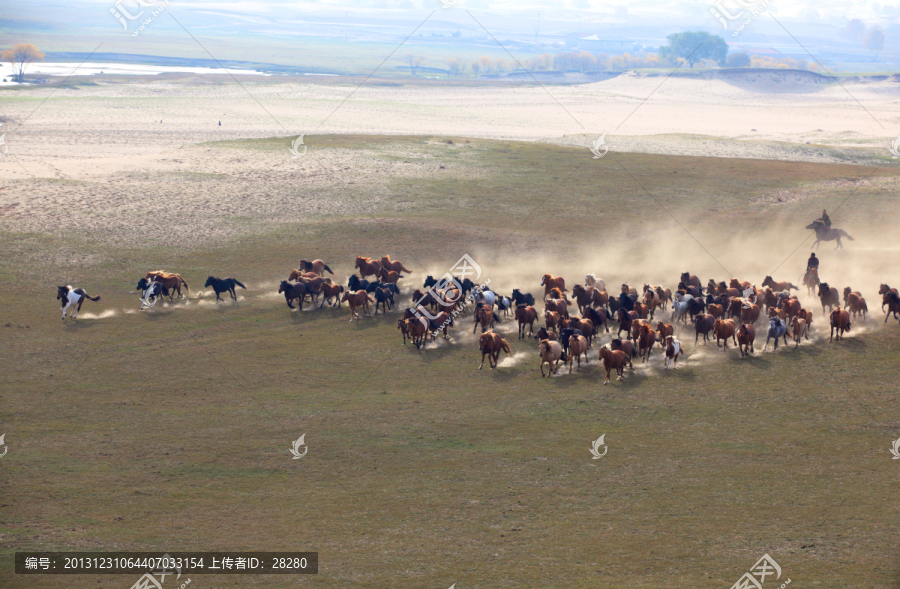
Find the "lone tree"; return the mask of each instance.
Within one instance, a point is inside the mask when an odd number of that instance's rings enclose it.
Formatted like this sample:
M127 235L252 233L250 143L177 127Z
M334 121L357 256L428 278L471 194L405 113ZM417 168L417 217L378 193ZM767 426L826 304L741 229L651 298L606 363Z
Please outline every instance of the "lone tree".
M411 53L409 53L404 56L404 61L409 64L412 76L415 76L419 67L421 67L424 61L424 57Z
M737 68L744 67L749 67L752 62L750 56L746 53L736 53L728 55L728 56L725 64L729 67Z
M684 58L693 69L693 64L708 58L724 66L729 47L723 38L700 31L671 34L667 38L669 44L660 48L659 54L664 58L673 57Z
M10 62L13 69L13 79L20 83L24 83L24 75L26 66L36 60L43 60L44 54L38 51L34 45L30 44L16 44L11 49L5 50L0 54L0 60Z
M874 26L868 30L868 32L865 37L864 43L867 50L874 52L880 52L883 48L885 37L880 27Z

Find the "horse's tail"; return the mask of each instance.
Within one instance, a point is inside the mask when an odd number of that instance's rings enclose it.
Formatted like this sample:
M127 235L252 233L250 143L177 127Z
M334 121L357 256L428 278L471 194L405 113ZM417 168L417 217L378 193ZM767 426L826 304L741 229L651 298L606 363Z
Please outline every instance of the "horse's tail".
M507 354L511 355L511 349L509 344L506 340L502 339L501 340L501 344L502 350L506 352Z
M232 279L236 285L240 286L242 288L246 289L245 285L236 279ZM186 283L185 286L187 286Z
M178 279L184 286L186 290L189 290L189 285L179 274Z
M325 270L331 274L333 275L334 274L327 264L323 264L324 270Z
M98 301L101 299L101 295L95 296L97 297L92 297L85 293L85 298L92 301Z
M847 238L852 241L855 241L855 239L845 231L841 229L839 231L841 235Z
M408 273L412 273L412 271L406 268L401 264L401 271L406 271Z
M791 283L788 283L789 291L790 289L799 290L799 288Z
M369 302L373 303L377 302L375 300L370 297L368 291L366 294L366 298L367 298Z

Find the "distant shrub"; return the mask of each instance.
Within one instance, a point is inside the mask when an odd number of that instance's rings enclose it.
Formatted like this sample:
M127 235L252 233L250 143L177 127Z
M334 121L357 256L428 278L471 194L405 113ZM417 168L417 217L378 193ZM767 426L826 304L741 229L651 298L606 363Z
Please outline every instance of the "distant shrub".
M749 67L751 64L751 60L750 56L746 53L732 53L734 54L729 54L726 60L726 65L729 67L739 68L742 67Z

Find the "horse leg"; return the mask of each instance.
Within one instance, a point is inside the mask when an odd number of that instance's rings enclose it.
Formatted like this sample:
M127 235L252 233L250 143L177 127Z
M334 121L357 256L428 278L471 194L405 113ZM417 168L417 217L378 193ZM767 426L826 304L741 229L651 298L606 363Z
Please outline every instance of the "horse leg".
M479 369L480 371L483 367L484 360L485 356L485 352L483 350L482 353L481 363L479 367Z

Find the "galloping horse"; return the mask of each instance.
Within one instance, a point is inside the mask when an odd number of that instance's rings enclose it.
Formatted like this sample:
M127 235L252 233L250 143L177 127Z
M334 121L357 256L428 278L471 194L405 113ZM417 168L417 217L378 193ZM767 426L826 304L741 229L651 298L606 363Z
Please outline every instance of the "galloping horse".
M324 276L324 271L328 271L333 276L333 272L320 258L312 261L300 260L299 264L301 269L308 272L313 272L320 276Z
M606 323L612 319L612 314L604 308L596 309L589 307L585 309L585 315L592 323L596 327L598 331L601 326L605 329L606 333L609 333L609 329L606 324Z
M895 290L887 290L883 295L882 310L886 304L888 307L885 319L886 324L888 319L892 315L899 320L898 313L900 313L900 294L899 296Z
M646 324L641 326L638 341L639 353L642 359L642 362L646 362L649 360L652 349L656 342L658 333L651 329L649 325Z
M724 320L718 319L714 322L713 328L716 338L718 348L720 340L724 340L724 351L727 351L727 338L732 338L734 345L737 345L735 334L735 324L733 319Z
M235 279L231 278L219 279L212 276L209 276L204 286L205 288L212 286L216 295L216 302L223 301L220 297L220 293L225 292L229 292L231 297L235 303L237 299L235 290L235 286L239 286L243 289L246 289L245 285Z
M795 317L792 324L793 337L796 342L796 347L799 347L801 339L804 337L808 340L808 325L804 319L797 317Z
M295 299L299 301L299 308L302 312L302 304L308 292L307 286L302 283L291 283L287 281L281 281L278 292L284 294L286 302L289 308L294 309L292 302Z
M821 241L829 241L836 240L837 244L835 249L842 248L841 238L845 237L854 242L854 238L845 231L841 229L826 227L823 222L818 220L805 227L807 229L815 231L817 239L813 244L817 250Z
M895 295L900 295L897 288L892 288L888 286L890 285L885 284L881 284L878 293L880 295L885 295L889 293L893 293ZM884 311L884 307L886 299L885 300L883 296L883 299L882 311Z
M145 278L150 281L157 282L161 284L171 291L170 300L173 299L174 292L178 292L178 297L182 298L181 286L183 283L185 290L189 290L189 287L185 280L177 273L169 273L162 271L151 271L146 274Z
M496 369L499 356L501 351L505 351L508 355L512 353L508 342L499 335L491 331L482 334L479 339L479 348L482 354L481 364L479 370L483 368L484 359L486 355L489 360L489 364L492 369Z
M752 354L754 350L755 332L754 326L742 323L738 330L738 344L741 357L745 357L747 355Z
M708 343L709 339L709 332L713 330L716 319L713 315L708 314L695 317L695 345L698 345L699 335L703 334L705 343Z
M764 287L770 286L775 292L794 290L798 290L800 289L791 283L786 281L782 282L775 282L773 278L767 275L761 285Z
M846 287L844 291L844 299L846 307L850 309L852 319L855 319L857 315L862 315L862 320L865 321L868 308L864 297L857 291L851 292L850 287Z
M832 313L831 311L830 318L831 332L829 342L833 340L836 330L838 332L837 339L842 341L844 332L850 331L851 325L849 314L838 305Z
M666 349L666 355L665 368L669 369L671 361L672 370L677 368L677 358L681 355L682 351L681 343L672 336L670 335L665 339Z
M380 262L367 257L357 257L355 261L355 268L359 269L360 278L364 278L369 275L377 275L378 271L382 269L382 266Z
M825 315L825 306L829 307L829 312L832 311L835 307L840 305L840 297L837 289L829 286L827 282L821 282L819 285L818 293L822 306L823 315Z
M820 282L817 268L810 268L808 275L804 277L803 284L807 287L808 291L808 295L812 295L815 291Z
M600 347L599 354L599 359L603 361L604 367L606 371L606 379L604 385L609 384L610 380L610 374L611 370L615 369L617 376L617 380L623 380L624 367L629 361L626 355L623 351L610 349L608 345Z
M543 367L545 363L549 365L550 369L550 375L554 374L557 370L559 361L563 354L563 350L561 345L558 341L545 340L541 340L539 344L539 352L541 359L540 365L542 377L545 376Z
M90 297L82 288L73 288L70 286L58 286L57 300L61 300L62 319L64 320L69 306L75 306L70 316L72 319L76 318L85 299L93 301L99 301L102 296Z
M393 270L389 271L382 268L377 271L376 274L379 280L385 283L390 284L396 284L399 279L403 277L399 272Z
M700 279L696 276L692 275L688 272L681 273L680 281L687 286L692 286L696 287L702 291L702 287Z
M516 306L515 317L518 322L519 335L519 339L525 339L524 332L525 325L528 325L531 334L533 334L533 325L537 318L537 313L533 306L522 304Z
M298 281L303 278L310 279L318 278L320 275L315 272L305 272L298 269L292 269L288 277L288 281ZM350 279L355 278L359 280L354 274Z
M344 291L344 287L340 285L326 284L322 284L321 291L323 298L321 305L320 303L320 308L328 301L334 300L331 306L340 306L340 296ZM393 306L393 299L390 300Z
M543 299L546 300L553 288L559 288L561 292L569 292L565 287L565 281L563 277L555 277L550 274L544 274L540 285L545 287L545 291Z
M637 357L637 352L631 341L623 341L617 338L611 340L611 342L607 345L610 350L623 352L625 355L629 366L634 369L632 359Z
M391 261L389 254L382 257L380 262L383 268L390 271L396 271L398 274L404 271L408 273L412 273L412 271L404 267L400 261Z
M600 291L606 291L606 287L604 279L600 278L597 278L595 274L587 274L585 278L585 287L593 288Z
M764 346L764 351L765 351L770 340L774 338L774 348L777 350L779 338L784 338L784 344L787 345L786 334L787 336L787 324L777 317L770 319L766 343Z
M355 315L358 320L360 317L356 311L356 307L362 307L365 313L371 315L368 304L376 302L372 299L371 299L365 291L359 291L355 292L345 292L341 298L341 302L348 302L351 313L350 323Z
M152 308L162 296L170 296L168 289L162 283L156 282L149 282L146 278L142 278L138 283L136 288L142 292L141 303L141 310Z

